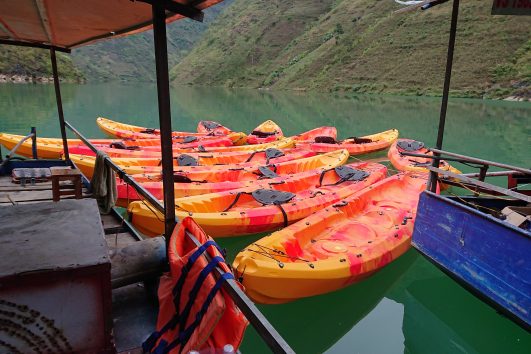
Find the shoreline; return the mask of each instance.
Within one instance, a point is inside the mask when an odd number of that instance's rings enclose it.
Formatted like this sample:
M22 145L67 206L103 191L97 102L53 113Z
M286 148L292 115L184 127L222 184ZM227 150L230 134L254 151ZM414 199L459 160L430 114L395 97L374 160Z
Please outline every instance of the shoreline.
M46 84L53 83L54 81L53 77L43 76L24 75L6 74L0 74L0 84L4 83L25 84L40 84L38 83ZM72 79L68 79L60 78L60 82L75 83L86 83L86 79L78 79L80 80Z
M514 93L507 96L495 97L489 97L485 95L471 95L466 91L455 90L450 92L450 98L469 98L493 100L500 100L512 102L531 102L531 91L523 90L523 94ZM0 74L0 84L52 84L54 81L53 77L43 76L18 75L8 74ZM387 91L377 90L368 90L355 92L347 90L339 90L330 89L321 91L332 94L340 92L346 94L350 93L355 94L386 94L404 96L442 97L440 95L429 92L422 94L418 92L412 92L409 90L391 90ZM316 92L315 89L297 87L293 88L283 88L279 89L268 87L260 87L256 88L244 87L212 86L215 87L222 87L230 89L253 89L261 91L289 91L295 93L305 93ZM61 78L60 81L66 83L77 83L79 84L117 82L127 84L133 81L110 80L96 81L89 81L85 79L67 79ZM208 86L206 85L183 85L186 86ZM140 82L153 83L150 81L137 81Z

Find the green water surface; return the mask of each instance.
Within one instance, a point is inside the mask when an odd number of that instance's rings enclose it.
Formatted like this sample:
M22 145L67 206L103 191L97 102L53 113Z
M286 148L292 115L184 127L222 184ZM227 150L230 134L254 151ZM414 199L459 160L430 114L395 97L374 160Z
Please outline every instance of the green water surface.
M330 294L304 299L287 304L258 306L298 353L531 353L531 335L467 292L414 251L410 251L367 280ZM236 130L248 132L265 119L274 119L288 136L323 125L337 126L340 137L360 136L394 128L399 129L401 136L422 140L428 145L434 146L438 122L440 98L381 96L347 96L212 88L172 87L172 117L174 130L194 131L200 119L216 120ZM444 147L455 152L527 167L531 167L531 104L496 101L450 99ZM155 86L148 84L128 85L109 83L80 85L62 84L65 118L88 137L104 137L94 122L97 116L150 127L158 127L158 116ZM2 84L0 88L0 131L21 134L29 133L29 126L35 126L39 136L58 137L59 133L53 85L20 85ZM241 349L243 353L268 353L268 349L250 326ZM241 249L259 237L252 236L218 240L232 258ZM385 152L366 157L382 157Z

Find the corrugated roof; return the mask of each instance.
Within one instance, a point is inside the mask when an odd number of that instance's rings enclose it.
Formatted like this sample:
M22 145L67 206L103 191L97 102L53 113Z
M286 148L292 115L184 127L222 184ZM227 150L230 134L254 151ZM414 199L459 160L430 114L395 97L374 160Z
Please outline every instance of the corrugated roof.
M51 46L68 49L90 43L103 38L122 36L147 30L151 28L152 14L152 6L142 1L126 0L0 0L0 39L4 41L21 42ZM152 0L173 4L186 10L184 6L193 13L202 10L218 3L223 0ZM184 16L168 12L167 23L183 18Z

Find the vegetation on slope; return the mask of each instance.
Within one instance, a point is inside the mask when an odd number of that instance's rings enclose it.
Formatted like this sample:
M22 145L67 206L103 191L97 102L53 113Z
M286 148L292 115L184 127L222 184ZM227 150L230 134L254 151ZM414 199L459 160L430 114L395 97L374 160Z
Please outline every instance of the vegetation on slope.
M131 36L104 41L77 49L71 53L76 66L85 73L89 80L98 81L112 80L135 81L155 81L154 47L152 30ZM168 62L170 68L178 63L192 48L198 41L208 26L225 8L231 4L233 0L228 0L205 10L205 18L203 23L187 19L180 20L167 25Z
M0 54L0 74L8 76L17 76L27 78L48 78L52 77L52 71L49 51L44 49L10 46L12 45L3 45ZM74 81L79 81L83 80L84 76L81 71L74 66L71 59L68 55L61 53L57 53L57 57L59 72L59 76L61 80Z
M413 94L440 94L444 73L451 7L447 3L429 10L397 15L392 12L399 7L391 1L357 0L297 0L286 2L275 0L236 0L232 6L211 25L201 41L171 72L176 83L303 89L308 90L336 90L358 92L390 92ZM480 97L497 97L515 94L530 96L531 62L529 32L530 19L524 16L490 16L491 3L480 0L471 0L461 4L452 81L453 95Z

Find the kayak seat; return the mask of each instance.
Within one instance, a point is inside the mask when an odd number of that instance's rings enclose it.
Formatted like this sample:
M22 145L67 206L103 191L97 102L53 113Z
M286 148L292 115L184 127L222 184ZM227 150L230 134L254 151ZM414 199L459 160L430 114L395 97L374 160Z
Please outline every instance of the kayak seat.
M338 143L333 137L329 136L316 136L314 140L315 143L335 144L339 144Z
M209 131L211 131L217 128L222 127L222 125L216 122L212 121L201 121L200 123L203 127Z
M194 136L186 136L185 138L184 136L183 143L190 143L194 142L198 140L198 138Z
M254 157L257 153L261 153L264 152L266 157L266 164L269 164L270 159L281 157L285 155L281 150L273 148L269 148L265 150L259 150L252 152L245 162L250 162Z
M373 141L372 139L366 138L354 137L350 137L344 140L352 140L354 144L363 144L372 143Z
M177 165L180 166L198 166L199 164L197 159L189 155L186 154L182 154L175 158L176 162L177 160Z
M423 148L424 148L425 144L423 142L417 141L412 140L412 141L405 140L401 140L397 142L397 146L399 150L411 152L413 151L417 151Z
M258 173L255 173L261 176L257 179L265 179L276 178L280 176L266 166L259 166L258 169ZM273 165L274 170L276 170L276 166Z
M294 198L296 194L290 192L286 192L268 189L258 189L252 192L239 192L229 206L222 211L225 212L231 209L237 203L239 199L242 194L250 195L258 202L263 205L273 205L278 206L282 213L284 218L284 227L288 225L288 217L285 211L281 206Z
M120 149L129 150L140 150L140 147L138 146L130 146L126 145L121 141L117 141L119 142L114 142L109 145L110 148Z
M155 134L157 133L157 129L153 128L147 128L145 129L140 131L140 133L151 134Z
M366 171L360 170L355 169L348 166L339 166L332 169L324 170L321 174L319 181L319 187L323 186L322 182L326 173L330 171L334 170L340 178L339 180L332 184L327 185L337 185L347 181L361 181L367 178L370 174Z
M271 132L266 132L254 130L255 131L252 131L251 135L254 135L260 138L267 138L267 137L276 135L279 132L275 131Z

